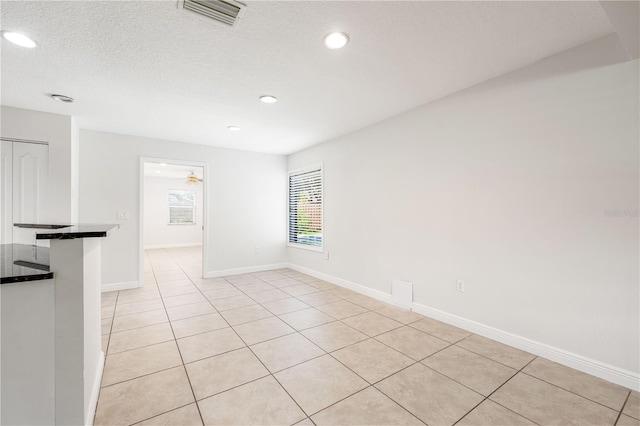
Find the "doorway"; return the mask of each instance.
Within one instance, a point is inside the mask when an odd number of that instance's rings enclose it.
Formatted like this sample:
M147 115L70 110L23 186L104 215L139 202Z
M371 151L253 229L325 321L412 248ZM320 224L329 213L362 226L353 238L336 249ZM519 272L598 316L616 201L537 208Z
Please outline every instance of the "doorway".
M205 277L207 244L206 238L207 204L206 186L207 182L207 171L205 163L153 158L141 158L140 170L140 285L149 280L148 274L152 266L155 271L161 270L163 264L180 265L180 271L174 271L176 277L185 276L190 279L200 279Z

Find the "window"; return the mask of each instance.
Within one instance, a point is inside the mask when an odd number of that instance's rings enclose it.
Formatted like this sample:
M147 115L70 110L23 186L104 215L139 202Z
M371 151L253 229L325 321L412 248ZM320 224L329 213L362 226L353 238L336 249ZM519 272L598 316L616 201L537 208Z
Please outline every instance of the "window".
M289 244L321 250L323 245L322 225L323 174L321 165L310 168L289 172L289 209L288 240Z
M195 191L191 190L169 190L168 194L169 224L195 224Z

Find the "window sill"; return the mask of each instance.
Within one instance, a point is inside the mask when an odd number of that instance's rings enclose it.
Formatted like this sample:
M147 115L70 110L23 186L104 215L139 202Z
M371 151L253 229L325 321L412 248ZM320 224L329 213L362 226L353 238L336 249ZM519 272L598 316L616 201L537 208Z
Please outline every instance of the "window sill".
M296 248L305 250L317 252L323 252L323 247L314 246L308 245L291 243L287 243L288 248L289 247Z

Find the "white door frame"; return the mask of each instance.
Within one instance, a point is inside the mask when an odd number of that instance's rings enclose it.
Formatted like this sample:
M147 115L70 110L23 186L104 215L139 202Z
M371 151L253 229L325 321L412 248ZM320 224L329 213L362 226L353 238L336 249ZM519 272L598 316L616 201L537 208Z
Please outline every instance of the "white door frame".
M208 164L203 162L171 159L167 158L147 157L140 157L139 170L139 287L142 287L144 283L144 176L144 163L161 163L199 167L203 167L203 228L202 243L203 247L202 260L202 279L208 270L208 240L207 236L209 204L208 193Z

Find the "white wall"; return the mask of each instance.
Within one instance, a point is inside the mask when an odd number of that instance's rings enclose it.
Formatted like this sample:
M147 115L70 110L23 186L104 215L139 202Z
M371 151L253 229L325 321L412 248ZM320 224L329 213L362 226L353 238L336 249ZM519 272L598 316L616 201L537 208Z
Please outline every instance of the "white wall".
M43 222L70 223L75 219L73 195L74 182L73 171L75 166L72 151L72 118L68 116L2 106L0 112L0 133L3 138L23 139L49 142L49 197L47 201L47 208L43 213Z
M388 293L394 277L414 282L414 302L565 351L637 375L639 371L639 263L638 234L639 154L638 61L613 64L621 48L615 37L607 37L334 140L288 157L289 170L324 161L325 195L325 244L331 260L325 260L323 254L288 247L290 263ZM607 210L630 210L630 216L608 217ZM466 293L456 292L456 279L466 280Z
M144 248L159 248L201 245L203 237L203 184L187 184L185 179L146 176L144 180ZM195 191L195 224L169 224L167 198L168 191L175 189ZM200 177L203 173L195 173Z
M100 132L80 130L80 221L92 223L117 223L116 212L121 210L130 212L130 220L120 222L122 227L102 242L103 285L138 282L139 192L140 156L207 163L208 227L204 233L209 248L208 256L204 261L206 270L212 273L239 269L254 268L286 262L286 157L216 148L206 146ZM260 253L255 253L254 246L260 246Z

